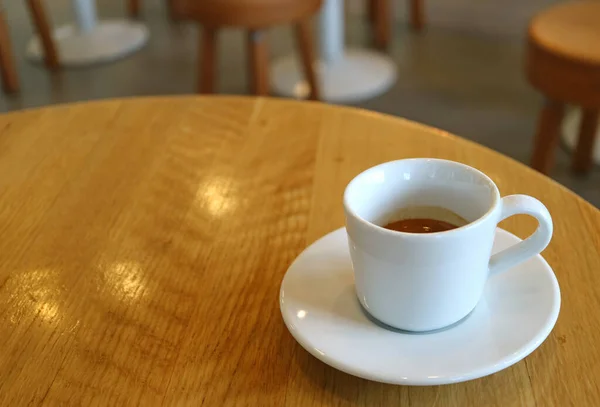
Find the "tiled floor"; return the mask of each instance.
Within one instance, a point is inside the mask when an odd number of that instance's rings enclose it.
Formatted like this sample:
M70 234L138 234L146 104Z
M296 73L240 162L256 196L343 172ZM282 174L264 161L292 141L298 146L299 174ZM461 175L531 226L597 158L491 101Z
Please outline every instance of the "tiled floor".
M504 2L480 2L476 0L431 0L427 2L430 20L427 31L419 36L406 30L400 7L394 44L390 52L399 67L399 80L389 93L359 105L362 107L408 118L441 128L485 145L525 163L529 160L536 116L541 99L526 83L522 73L523 37L528 18L534 13L557 0L531 0L525 5L519 0ZM148 46L134 56L114 63L87 69L67 70L51 76L42 67L31 64L24 59L24 49L32 30L23 1L8 2L6 8L22 81L22 94L15 97L0 96L0 111L12 110L82 100L144 95L184 94L193 92L195 87L197 30L192 24L168 22L161 0L145 0L143 18L149 25L152 37ZM244 40L241 31L229 30L220 37L222 53L219 64L219 90L223 93L246 93L246 77L242 67L245 63ZM568 154L561 149L552 177L600 207L600 168L596 167L591 175L584 177L573 176L568 169ZM351 13L348 17L347 39L350 45L367 45L369 30L359 14ZM293 43L289 29L284 27L271 31L272 54L273 58L286 54ZM51 0L46 2L56 25L70 20L70 0ZM123 17L125 0L98 0L100 15L104 18ZM350 9L360 8L360 1L352 0Z

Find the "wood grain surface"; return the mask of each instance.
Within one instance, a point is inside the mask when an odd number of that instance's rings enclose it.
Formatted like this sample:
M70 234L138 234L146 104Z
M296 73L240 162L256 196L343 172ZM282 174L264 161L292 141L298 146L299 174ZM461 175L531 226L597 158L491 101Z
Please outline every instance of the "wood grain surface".
M40 405L293 406L600 406L600 212L590 204L544 176L498 153L432 128L372 112L315 103L228 97L186 97L94 102L0 115L0 404L4 406ZM343 225L341 196L346 184L361 171L381 162L408 157L436 157L457 160L483 170L496 182L503 194L526 193L543 200L554 217L556 235L544 255L556 273L562 290L562 310L556 327L541 347L523 361L492 376L462 384L432 387L399 387L371 382L339 372L312 357L295 342L282 323L278 303L279 285L288 265L310 242ZM501 225L523 238L535 228L534 220L516 216Z

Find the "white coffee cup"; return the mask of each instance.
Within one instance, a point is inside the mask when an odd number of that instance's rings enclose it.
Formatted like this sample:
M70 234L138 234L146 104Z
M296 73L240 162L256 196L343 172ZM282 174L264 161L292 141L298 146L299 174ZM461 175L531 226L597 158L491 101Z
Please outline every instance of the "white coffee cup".
M344 193L344 206L350 251L355 277L356 293L365 310L378 320L395 328L412 331L429 331L449 326L467 316L475 307L480 299L489 276L506 270L541 252L550 242L553 230L552 219L546 207L537 199L523 195L513 195L501 198L498 188L490 178L478 170L463 164L446 160L421 158L401 160L385 163L364 171L349 183ZM397 232L381 227L392 221L402 208L441 207L453 212L466 220L468 224L449 231L424 234ZM527 239L491 257L497 223L515 214L529 214L539 221L538 229Z

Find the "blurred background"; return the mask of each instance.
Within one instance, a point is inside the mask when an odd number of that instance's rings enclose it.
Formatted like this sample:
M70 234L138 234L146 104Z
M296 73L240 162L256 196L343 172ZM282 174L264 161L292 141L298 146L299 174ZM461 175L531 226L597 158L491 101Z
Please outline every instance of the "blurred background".
M426 18L425 29L416 33L408 24L406 1L392 1L390 43L385 51L397 69L395 81L389 90L365 100L348 104L413 120L437 127L482 144L524 163L530 163L537 120L542 104L542 95L527 83L524 67L527 26L533 15L559 2L552 0L507 0L502 2L487 0L427 0L423 2ZM26 56L25 50L35 31L26 1L4 1L4 11L20 84L20 91L12 95L0 95L0 112L78 101L148 95L194 94L197 88L198 66L198 24L169 18L166 0L142 0L138 21L148 29L149 39L142 49L122 59L86 67L64 68L50 73L42 63L33 63ZM216 92L223 94L248 94L246 43L244 31L237 29L223 29L219 35ZM597 165L585 175L577 175L570 170L570 153L561 145L556 151L557 157L549 175L595 205L600 207L600 171ZM366 0L347 0L344 5L345 46L373 49L373 30L368 18ZM268 30L270 62L294 52L297 46L290 25ZM44 5L51 27L57 27L74 20L71 0L47 0ZM128 19L127 0L98 0L97 11L99 19ZM315 44L321 34L317 17L314 23Z

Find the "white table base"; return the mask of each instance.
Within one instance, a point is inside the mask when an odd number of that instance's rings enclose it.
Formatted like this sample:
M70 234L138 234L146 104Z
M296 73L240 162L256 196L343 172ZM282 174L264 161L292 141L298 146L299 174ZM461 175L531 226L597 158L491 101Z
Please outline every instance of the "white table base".
M113 61L126 56L142 48L147 42L149 35L147 28L141 23L117 20L115 21L102 21L95 25L93 29L87 32L82 32L76 25L68 25L60 27L54 31L53 35L56 45L61 66L85 66ZM27 47L27 56L34 61L43 61L43 49L39 39L36 35L29 43Z
M573 109L564 117L562 128L562 139L564 143L570 151L574 150L578 140L579 127L581 120L581 109ZM598 164L600 164L600 125L596 135L596 139L594 147L593 156L594 161Z
M320 34L319 38L320 60L316 65L317 76L321 86L321 97L324 101L342 103L348 103L357 102L374 97L386 91L394 84L397 74L397 69L392 59L380 53L371 51L354 49L344 49L344 0L325 0L320 15ZM304 73L296 56L287 56L275 62L272 68L272 85L276 93L283 96L302 98L306 98L310 91L309 86L304 78Z
M343 55L339 60L326 64L322 62L317 63L316 71L321 84L321 97L324 101L333 102L357 102L371 98L385 92L394 84L396 77L396 67L392 60L386 56L379 53L366 50L356 50L350 49L345 51ZM297 57L292 55L277 61L273 67L272 83L274 91L279 95L303 99L308 97L310 89L305 79L301 64Z

